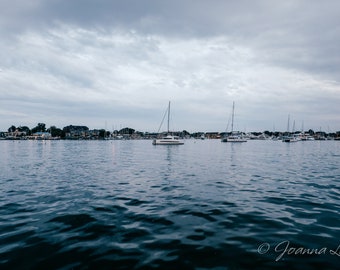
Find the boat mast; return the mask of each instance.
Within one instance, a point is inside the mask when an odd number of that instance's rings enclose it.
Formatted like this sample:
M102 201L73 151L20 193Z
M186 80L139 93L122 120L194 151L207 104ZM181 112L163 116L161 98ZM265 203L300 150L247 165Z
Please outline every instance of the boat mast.
M289 135L290 132L290 115L288 115L287 131Z
M169 100L168 111L168 116L167 129L169 135L170 132L169 128L170 118L170 102Z
M232 118L231 129L231 133L233 133L234 118L234 102L233 100L232 114Z

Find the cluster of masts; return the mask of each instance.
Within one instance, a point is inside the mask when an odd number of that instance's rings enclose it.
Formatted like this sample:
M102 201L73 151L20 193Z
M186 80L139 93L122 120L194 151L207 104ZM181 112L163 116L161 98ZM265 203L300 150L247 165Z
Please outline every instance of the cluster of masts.
M152 145L181 145L185 143L180 138L213 139L219 139L223 142L242 143L251 140L272 140L286 142L310 141L317 140L340 140L340 131L333 133L320 132L314 132L312 129L305 133L302 126L302 132L295 131L295 120L292 131L290 131L290 116L288 116L287 131L283 133L281 132L272 132L266 131L262 133L256 132L249 133L234 131L234 119L235 103L233 102L231 118L231 131L222 133L216 132L206 132L208 133L199 132L191 134L184 130L181 132L170 132L170 101L169 103L157 133L137 132L133 129L129 128L125 128L118 131L109 132L105 129L97 130L90 130L85 126L67 126L62 130L53 126L46 130L45 124L41 123L31 131L28 127L19 127L11 126L7 132L0 132L0 140L21 140L25 139L44 140L69 139L77 140L109 140L152 139ZM167 115L167 132L161 133L159 132L166 117ZM42 130L38 132L33 132L33 130Z
M281 136L277 137L272 135L271 139L264 135L260 136L247 135L241 132L234 131L234 116L235 104L233 101L232 112L231 132L226 134L221 138L221 142L242 143L246 142L250 139L265 139L280 140L287 143L294 142L303 141L322 140L326 140L326 137L319 135L316 137L310 135L303 132L299 133L289 132L290 128L290 116L288 116L288 121L287 132ZM168 117L167 124L167 129L168 131L166 135L158 139L154 139L152 142L153 145L183 145L184 143L178 136L174 136L170 133L169 129L170 115L170 100L168 106L166 113ZM205 139L204 133L200 138ZM293 132L295 128L295 122L294 120ZM165 114L162 121L163 124Z

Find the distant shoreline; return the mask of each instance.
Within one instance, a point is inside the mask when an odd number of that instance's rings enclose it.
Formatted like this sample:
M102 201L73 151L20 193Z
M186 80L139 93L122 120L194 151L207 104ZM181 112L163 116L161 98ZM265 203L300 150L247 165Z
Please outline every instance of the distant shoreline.
M103 129L95 129L91 130L86 126L69 125L61 129L54 126L47 128L44 123L38 123L37 126L31 129L26 126L15 127L13 124L7 131L0 132L0 139L3 140L82 140L114 140L149 139L154 139L164 135L165 134L170 133L183 139L195 138L200 139L220 139L232 133L230 132L198 132L190 133L185 130L181 131L159 132L154 133L137 131L132 128L126 127L119 130L110 131ZM302 140L307 140L311 139L316 140L340 140L340 131L329 133L322 131L315 131L311 129L307 131L294 131L288 132L276 131L272 132L267 130L262 132L239 132L250 140L258 140L279 139L284 136L291 135Z

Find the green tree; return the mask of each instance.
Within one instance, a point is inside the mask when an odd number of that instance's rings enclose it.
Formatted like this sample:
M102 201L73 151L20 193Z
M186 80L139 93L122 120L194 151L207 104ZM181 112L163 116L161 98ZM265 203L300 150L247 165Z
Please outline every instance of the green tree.
M312 136L316 133L311 129L309 129L308 134Z
M268 136L272 136L273 134L273 133L267 130L263 132L265 133L264 134Z
M119 134L130 134L130 135L134 133L136 131L134 129L126 127L126 128L121 129L119 132Z
M38 123L36 127L32 128L32 133L41 132L46 132L46 125L43 123Z
M105 130L104 129L100 129L99 132L99 136L100 138L104 138L105 132Z
M48 130L51 134L52 137L65 137L65 133L61 129L56 127L57 126L51 126Z
M8 132L13 132L17 129L16 128L13 124L12 126L8 128Z
M18 130L21 132L26 132L26 135L31 135L31 131L29 127L25 126L22 126L18 127Z
M188 131L184 130L182 132L183 136L191 135L190 134Z

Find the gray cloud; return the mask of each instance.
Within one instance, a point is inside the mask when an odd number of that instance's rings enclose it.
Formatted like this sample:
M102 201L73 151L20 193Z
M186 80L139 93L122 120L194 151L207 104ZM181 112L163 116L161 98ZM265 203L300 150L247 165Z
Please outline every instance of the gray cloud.
M205 36L226 36L238 43L250 45L258 49L258 56L278 65L297 68L313 72L329 73L330 76L338 76L334 71L339 65L340 60L337 53L340 34L338 19L340 14L340 4L336 1L328 1L323 3L306 1L285 1L280 3L271 1L188 1L163 1L149 0L145 1L77 0L72 1L60 0L44 1L40 0L28 1L21 1L17 0L10 3L1 2L2 15L1 24L11 32L21 30L25 31L53 27L61 23L83 28L107 30L118 29L129 30L134 29L141 33L163 35L188 36L200 37Z
M24 1L14 0L9 3L0 0L0 33L2 42L0 46L0 114L5 118L23 118L29 121L41 121L39 112L32 107L53 108L53 121L67 124L74 119L83 121L104 122L103 118L114 118L113 122L125 122L137 125L137 129L158 127L157 112L161 113L168 99L174 100L178 118L177 128L212 130L223 130L226 124L232 100L237 100L240 128L255 129L271 129L274 122L279 121L284 128L287 114L291 113L311 125L330 125L340 130L338 115L340 58L338 53L340 33L340 3L333 1L326 2L294 1L275 2L271 1L136 1L42 0ZM0 127L6 130L9 121L1 120ZM88 114L87 107L98 108L92 114Z

